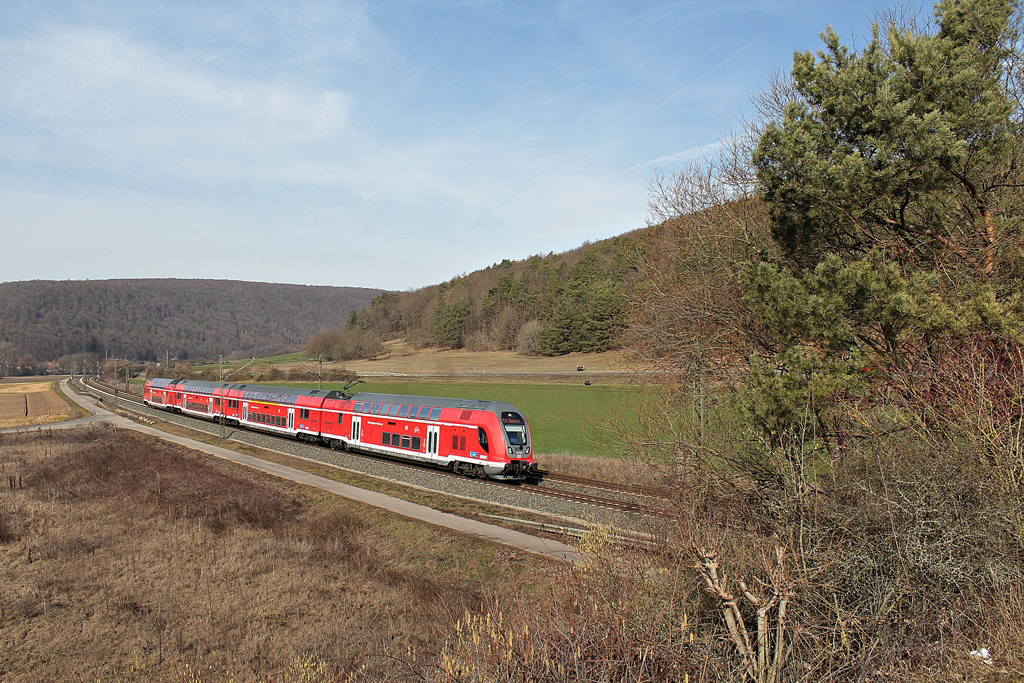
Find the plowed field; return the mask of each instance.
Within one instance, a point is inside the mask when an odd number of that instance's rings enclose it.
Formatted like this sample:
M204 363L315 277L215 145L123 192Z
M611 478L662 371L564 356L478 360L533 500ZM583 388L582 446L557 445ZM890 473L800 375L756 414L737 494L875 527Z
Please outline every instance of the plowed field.
M0 428L27 426L50 423L65 420L71 418L71 408L64 400L53 392L51 382L46 381L26 382L0 383Z
M0 420L17 417L25 417L27 412L26 407L26 394L0 394Z

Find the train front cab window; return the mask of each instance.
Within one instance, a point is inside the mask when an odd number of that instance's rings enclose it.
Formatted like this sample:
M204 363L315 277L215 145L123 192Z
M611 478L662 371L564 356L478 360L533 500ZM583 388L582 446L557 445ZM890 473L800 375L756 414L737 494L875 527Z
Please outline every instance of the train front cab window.
M478 440L481 448L485 454L489 452L488 440L486 430L482 427L478 427Z
M522 416L514 412L502 412L501 419L507 440L509 445L515 447L524 447L528 445L527 440L526 424Z

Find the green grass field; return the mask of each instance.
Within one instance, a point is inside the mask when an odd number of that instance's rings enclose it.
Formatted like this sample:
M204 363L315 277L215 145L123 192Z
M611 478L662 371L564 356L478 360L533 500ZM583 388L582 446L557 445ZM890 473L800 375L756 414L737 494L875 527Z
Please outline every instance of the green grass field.
M606 429L611 422L630 424L632 415L631 405L637 389L623 385L593 385L553 383L420 382L377 380L355 385L350 391L503 401L516 405L529 420L536 454L564 454L605 457L614 455L613 438ZM267 384L308 388L317 388L317 382L275 382ZM345 384L326 382L324 389L341 389ZM138 380L140 391L144 380Z
M629 399L634 389L622 386L594 386L555 384L503 384L375 381L357 385L351 391L357 391L502 401L512 403L524 413L530 423L536 454L566 453L578 455L601 456L611 455L611 447L602 425L628 416ZM281 385L316 388L315 383L281 383ZM339 389L344 385L336 383L325 383L324 388Z

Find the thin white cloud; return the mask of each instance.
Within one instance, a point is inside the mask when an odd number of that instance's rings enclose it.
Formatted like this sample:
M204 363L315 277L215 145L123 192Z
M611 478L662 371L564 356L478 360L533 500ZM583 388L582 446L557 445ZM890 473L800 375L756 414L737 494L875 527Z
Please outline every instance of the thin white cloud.
M710 144L698 146L646 161L629 168L627 172L634 172L649 169L656 169L683 165L694 161L705 160L714 160L720 151L729 144L729 139L723 139Z

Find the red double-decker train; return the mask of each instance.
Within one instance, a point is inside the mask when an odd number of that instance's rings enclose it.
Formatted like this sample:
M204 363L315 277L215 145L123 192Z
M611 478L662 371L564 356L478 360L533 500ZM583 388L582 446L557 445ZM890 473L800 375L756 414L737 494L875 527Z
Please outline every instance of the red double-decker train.
M150 379L145 385L144 402L152 407L210 419L338 448L404 459L444 467L463 475L506 481L538 480L542 474L533 457L531 436L527 420L515 406L504 402L372 393L347 394L334 390L306 389L248 384L227 384L190 380Z

